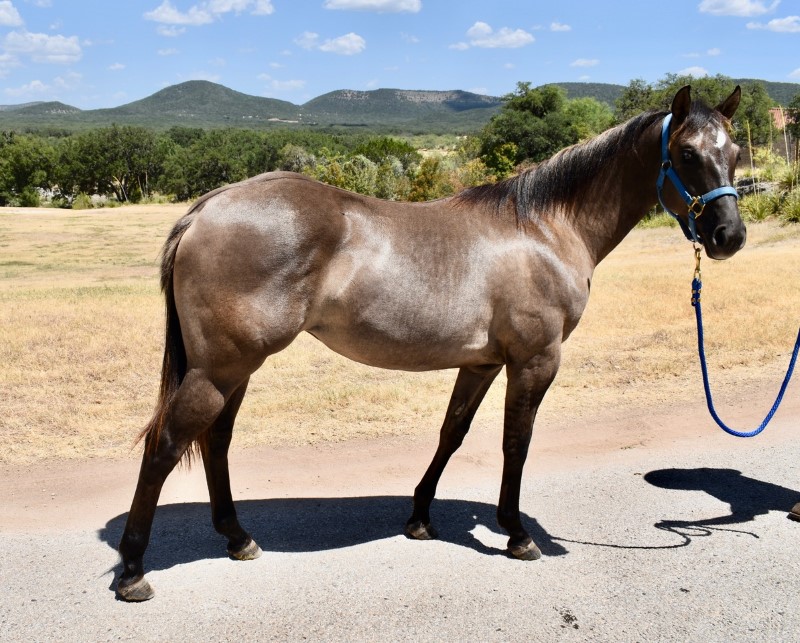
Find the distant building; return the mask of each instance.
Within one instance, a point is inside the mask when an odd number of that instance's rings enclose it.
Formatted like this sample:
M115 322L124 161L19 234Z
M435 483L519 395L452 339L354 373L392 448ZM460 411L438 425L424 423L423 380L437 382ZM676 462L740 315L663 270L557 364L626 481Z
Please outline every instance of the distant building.
M786 119L786 110L779 107L770 108L770 113L772 117L774 126L779 130L783 130L785 128L787 120Z

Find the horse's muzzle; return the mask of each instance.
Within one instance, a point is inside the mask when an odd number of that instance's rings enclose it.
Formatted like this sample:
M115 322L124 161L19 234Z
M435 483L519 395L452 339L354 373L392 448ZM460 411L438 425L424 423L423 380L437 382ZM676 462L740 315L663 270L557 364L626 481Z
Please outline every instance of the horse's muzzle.
M746 227L741 221L736 223L727 223L718 225L713 231L711 235L705 239L705 246L707 255L711 258L720 260L729 258L744 247L746 240Z

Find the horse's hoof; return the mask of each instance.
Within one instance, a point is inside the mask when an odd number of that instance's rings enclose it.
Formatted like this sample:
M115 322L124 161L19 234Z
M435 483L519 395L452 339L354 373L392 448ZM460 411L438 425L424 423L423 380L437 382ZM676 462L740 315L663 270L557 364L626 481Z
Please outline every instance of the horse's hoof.
M408 537L419 540L430 540L438 538L438 532L429 523L425 524L420 521L406 523L405 532Z
M511 545L509 542L508 550L513 557L518 559L527 561L540 559L542 555L541 552L535 543L530 538L526 541L519 545Z
M259 558L263 552L254 540L250 539L245 546L240 549L235 551L230 548L227 549L229 555L233 558L240 561L253 560Z
M116 595L122 600L128 602L141 602L149 600L153 598L155 593L153 588L143 576L130 582L125 581L125 579L120 579L116 589Z
M787 517L792 520L800 522L800 503L797 503L791 510Z

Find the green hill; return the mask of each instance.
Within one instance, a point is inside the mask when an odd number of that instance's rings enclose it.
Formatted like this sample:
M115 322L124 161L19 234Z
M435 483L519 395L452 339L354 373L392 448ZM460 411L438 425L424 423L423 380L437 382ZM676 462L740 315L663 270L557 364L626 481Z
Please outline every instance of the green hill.
M57 102L42 102L0 106L0 130L37 130L70 131L110 125L137 125L164 129L177 125L206 128L225 127L259 128L296 127L331 129L356 127L399 134L466 133L480 130L502 105L502 99L459 90L441 91L382 89L370 91L342 90L331 92L300 105L276 99L248 95L208 81L189 81L160 90L145 98L115 108L92 110L83 110ZM601 83L555 83L565 90L569 98L592 97L613 107L624 86ZM800 91L800 84L762 81L772 99L784 106ZM746 78L736 82L752 82Z
M165 88L148 97L113 109L95 110L92 115L109 117L117 122L144 118L151 119L154 125L180 124L196 126L211 126L274 122L278 120L299 120L299 108L291 103L275 99L248 95L208 81L190 81Z

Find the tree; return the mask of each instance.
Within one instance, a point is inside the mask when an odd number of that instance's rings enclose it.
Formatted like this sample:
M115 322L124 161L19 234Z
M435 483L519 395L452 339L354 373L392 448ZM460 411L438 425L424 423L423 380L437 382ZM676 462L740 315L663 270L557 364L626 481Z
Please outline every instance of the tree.
M39 190L51 189L55 155L54 146L46 139L34 136L19 136L12 134L4 134L0 139L0 204L17 203L22 206L39 206Z
M417 202L428 201L451 195L453 191L453 187L445 170L441 157L437 156L428 156L422 161L412 182L408 200Z
M734 80L722 75L701 77L697 78L689 75L668 74L651 86L640 79L632 80L616 103L616 121L621 122L647 110L669 110L674 96L681 87L689 84L692 89L692 98L702 100L712 108L728 97L735 87ZM733 120L734 130L734 139L739 145L747 144L747 125L750 129L753 144L763 144L769 141L772 123L769 109L773 104L761 82L747 82L742 84L742 96L739 108Z
M497 164L498 160L504 165L509 148L501 149L509 143L516 145L514 166L526 161L537 162L546 159L560 149L577 142L578 138L565 110L567 101L565 91L556 85L548 85L534 89L526 82L519 82L516 91L503 97L503 105L500 112L492 118L481 135L481 158L499 177L506 174L505 168Z
M404 141L389 137L373 137L358 145L352 153L364 156L373 162L380 165L389 158L395 158L401 162L405 172L419 164L421 160L421 156L413 146Z
M656 109L657 101L654 95L654 90L652 86L642 79L633 79L624 90L616 102L615 119L617 123L622 123L641 113L652 109Z
M614 124L614 114L608 105L590 97L569 100L564 108L565 114L578 140L583 141L593 137L603 132Z

